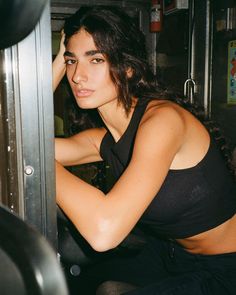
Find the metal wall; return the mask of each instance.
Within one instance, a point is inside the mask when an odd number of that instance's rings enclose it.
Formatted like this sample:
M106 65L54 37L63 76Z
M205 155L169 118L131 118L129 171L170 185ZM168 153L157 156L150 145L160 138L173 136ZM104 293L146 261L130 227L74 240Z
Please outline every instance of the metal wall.
M0 198L1 202L36 228L56 247L56 214L55 191L54 164L54 136L53 103L51 68L51 38L50 15L50 7L48 3L38 24L34 30L28 37L13 47L1 51L0 60L0 82L1 86L0 93L0 146L1 156L0 181L1 185Z

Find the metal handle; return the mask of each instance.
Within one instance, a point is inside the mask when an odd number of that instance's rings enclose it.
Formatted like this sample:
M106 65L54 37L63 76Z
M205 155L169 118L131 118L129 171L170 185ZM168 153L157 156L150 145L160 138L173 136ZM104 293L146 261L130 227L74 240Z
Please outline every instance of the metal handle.
M189 99L191 103L193 102L193 98L194 96L196 83L195 82L193 79L190 78L188 79L184 82L184 96L189 98ZM188 90L187 88L188 86Z

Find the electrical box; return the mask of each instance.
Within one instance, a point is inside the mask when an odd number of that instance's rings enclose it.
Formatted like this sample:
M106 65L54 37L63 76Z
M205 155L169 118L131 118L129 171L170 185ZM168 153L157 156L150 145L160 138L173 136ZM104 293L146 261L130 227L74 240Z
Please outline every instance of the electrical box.
M181 9L188 9L188 0L163 0L163 11L165 15L175 12Z

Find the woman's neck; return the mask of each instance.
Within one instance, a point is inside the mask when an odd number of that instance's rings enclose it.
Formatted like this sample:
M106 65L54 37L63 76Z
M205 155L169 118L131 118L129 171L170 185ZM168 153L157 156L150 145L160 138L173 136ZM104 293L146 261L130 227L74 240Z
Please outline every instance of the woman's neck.
M134 109L135 106L137 101L135 100L128 115L127 114L122 104L118 104L116 100L109 104L109 107L108 105L98 108L98 111L104 123L107 127L112 135L115 141L117 142L123 134L127 128L131 119Z

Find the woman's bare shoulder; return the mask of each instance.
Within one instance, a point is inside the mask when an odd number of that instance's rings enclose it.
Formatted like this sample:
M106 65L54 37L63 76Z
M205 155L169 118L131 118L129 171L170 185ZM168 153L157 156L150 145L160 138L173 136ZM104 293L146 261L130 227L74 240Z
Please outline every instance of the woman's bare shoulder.
M158 111L167 110L173 110L178 112L185 111L186 111L183 107L176 103L172 101L164 99L156 99L152 100L148 103L146 111L155 111L160 110Z
M165 131L165 125L166 127L167 128L172 126L170 125L175 125L176 127L183 128L186 122L185 121L186 111L180 106L175 103L172 102L167 100L153 100L148 103L148 104L144 115L141 121L141 124L145 124L149 122L152 124L154 124L157 128L161 126ZM161 125L163 124L164 126Z
M159 159L164 157L169 159L171 161L181 147L185 140L185 134L186 130L184 117L181 110L172 103L168 101L160 101L152 101L148 104L137 131L136 140L135 138L134 154L140 155L140 158L142 158L143 152L146 151L146 153L153 154L153 159Z

